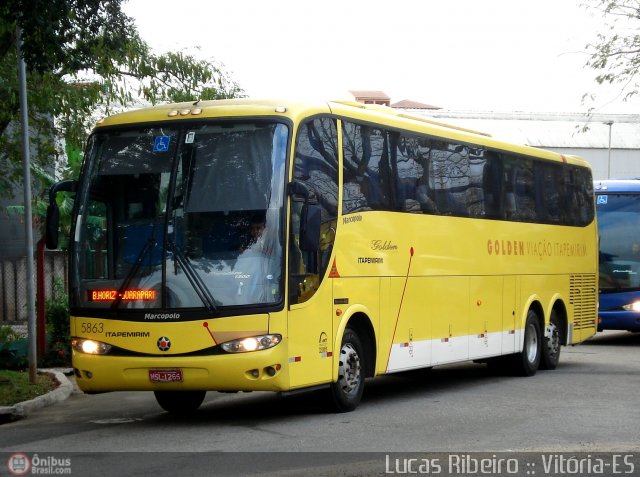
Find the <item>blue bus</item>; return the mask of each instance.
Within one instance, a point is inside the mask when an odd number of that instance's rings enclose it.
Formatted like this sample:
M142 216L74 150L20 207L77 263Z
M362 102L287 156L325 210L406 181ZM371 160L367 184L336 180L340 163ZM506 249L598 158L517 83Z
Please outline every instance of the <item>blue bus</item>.
M627 179L623 180L607 180L595 181L594 185L599 235L599 309L598 330L619 330L640 331L640 179Z

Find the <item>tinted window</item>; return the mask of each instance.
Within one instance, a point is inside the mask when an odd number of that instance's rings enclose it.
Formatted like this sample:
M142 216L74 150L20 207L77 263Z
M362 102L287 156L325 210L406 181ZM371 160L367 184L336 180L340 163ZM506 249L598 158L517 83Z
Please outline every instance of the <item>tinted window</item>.
M321 226L320 249L318 253L302 251L299 246L300 221L303 203L298 201L292 201L289 273L290 281L289 288L291 304L304 302L314 294L323 278L328 266L334 242L338 207L338 159L336 121L330 118L316 118L301 125L298 131L293 168L293 179L305 184L312 194L312 200L320 205L322 226Z
M396 131L348 122L343 122L344 186L343 214L372 210L384 210L518 221L582 226L592 222L594 214L591 172L585 168L504 153L475 146L422 136L415 133Z

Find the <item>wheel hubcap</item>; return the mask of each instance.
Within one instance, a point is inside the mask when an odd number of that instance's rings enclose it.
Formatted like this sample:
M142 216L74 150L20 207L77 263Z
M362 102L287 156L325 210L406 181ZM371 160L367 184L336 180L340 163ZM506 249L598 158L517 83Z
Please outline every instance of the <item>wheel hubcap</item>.
M529 324L527 328L525 345L526 347L527 358L530 363L535 363L537 358L538 350L538 339L535 326L534 324Z
M560 346L560 340L558 327L554 323L550 323L548 328L550 332L550 336L547 339L547 344L549 355L554 356L558 354Z
M339 372L339 380L343 391L347 394L351 394L357 392L360 383L361 369L360 358L351 343L345 343L342 348L340 353Z

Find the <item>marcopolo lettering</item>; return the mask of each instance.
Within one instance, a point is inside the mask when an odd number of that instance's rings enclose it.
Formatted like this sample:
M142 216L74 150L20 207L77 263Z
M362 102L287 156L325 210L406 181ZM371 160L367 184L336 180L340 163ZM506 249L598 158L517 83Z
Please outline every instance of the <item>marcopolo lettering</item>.
M363 219L361 215L357 215L355 216L351 216L343 217L343 224L346 224L354 222L361 222Z
M147 320L178 320L182 317L180 313L145 313L144 319Z

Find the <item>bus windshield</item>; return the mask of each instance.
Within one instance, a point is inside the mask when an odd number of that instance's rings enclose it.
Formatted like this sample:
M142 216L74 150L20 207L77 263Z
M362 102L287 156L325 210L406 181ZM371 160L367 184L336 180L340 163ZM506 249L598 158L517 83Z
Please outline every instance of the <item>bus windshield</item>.
M635 290L640 288L640 237L637 232L640 228L640 195L607 193L597 195L597 208L599 235L599 259L600 271L599 286L600 290L617 291Z
M206 123L110 130L94 134L87 150L88 156L77 200L78 214L75 229L71 269L72 307L113 309L120 308L163 309L202 308L213 312L223 307L260 305L280 302L282 295L282 223L285 165L289 129L283 124L262 121Z

